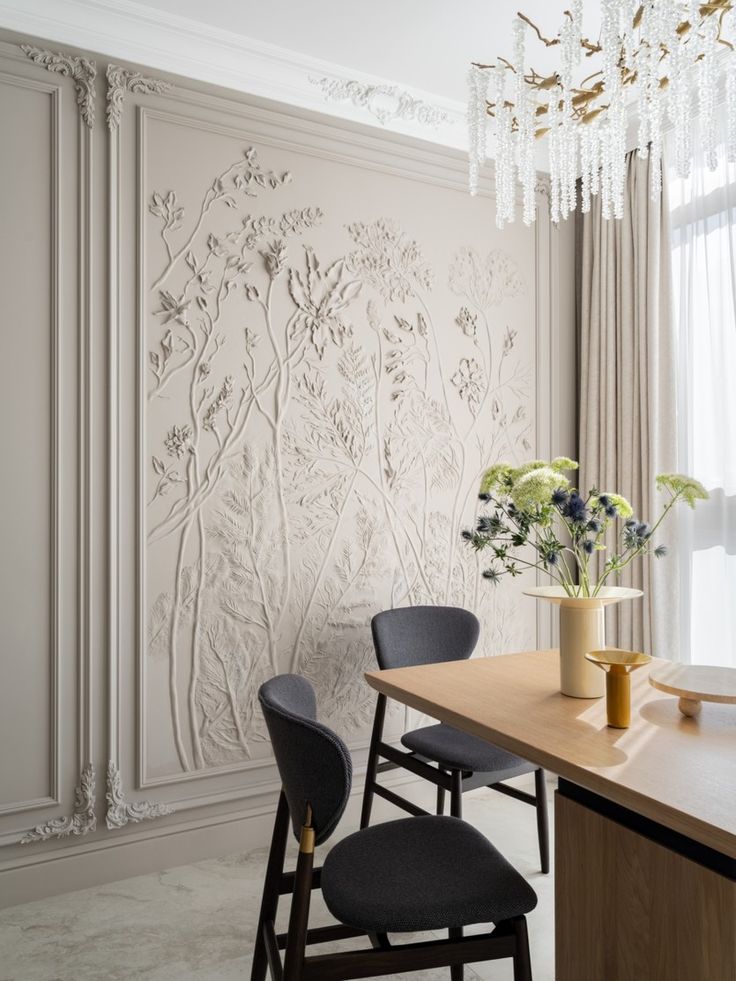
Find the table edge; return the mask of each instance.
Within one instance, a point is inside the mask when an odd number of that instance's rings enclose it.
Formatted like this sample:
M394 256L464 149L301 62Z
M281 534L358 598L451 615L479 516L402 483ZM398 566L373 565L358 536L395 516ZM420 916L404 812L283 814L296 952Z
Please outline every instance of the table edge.
M638 813L718 851L731 858L736 858L736 836L725 829L717 827L698 817L681 812L673 806L646 796L573 762L563 760L541 748L527 744L486 724L485 729L499 747L529 760L557 775ZM385 679L383 671L364 672L365 680L374 690L425 714L477 736L487 738L466 725L468 719L452 711L428 702L419 696L411 696ZM527 653L552 653L541 650Z

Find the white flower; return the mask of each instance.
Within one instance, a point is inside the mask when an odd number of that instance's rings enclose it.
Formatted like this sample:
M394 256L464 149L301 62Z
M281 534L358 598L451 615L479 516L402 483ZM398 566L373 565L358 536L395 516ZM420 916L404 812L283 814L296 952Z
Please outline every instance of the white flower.
M460 360L458 368L451 380L457 389L461 399L467 402L471 412L475 415L482 400L485 383L483 369L475 359L465 359Z
M181 427L174 425L165 438L165 445L170 456L181 458L190 447L190 442L193 434L191 429L187 424Z
M517 263L502 251L492 250L483 260L473 248L464 247L457 252L449 271L449 286L456 295L465 296L479 309L483 310L501 303L504 299L513 298L524 291L524 283L519 273Z
M462 306L456 318L456 322L465 335L475 338L477 334L477 315L472 313L467 307Z
M303 277L296 269L289 269L289 292L299 311L292 321L289 334L292 340L306 332L319 357L323 357L327 340L331 339L340 348L345 337L351 335L352 329L342 318L341 314L358 295L362 285L359 281L346 279L346 265L344 260L337 260L324 271L320 269L319 262L311 249L306 248L306 273Z
M406 236L396 221L381 219L370 224L356 223L348 226L348 233L359 248L348 256L346 261L348 268L370 286L376 289L384 299L405 302L407 298L414 295L417 289L428 291L432 289L434 276L431 269L424 259L417 243Z

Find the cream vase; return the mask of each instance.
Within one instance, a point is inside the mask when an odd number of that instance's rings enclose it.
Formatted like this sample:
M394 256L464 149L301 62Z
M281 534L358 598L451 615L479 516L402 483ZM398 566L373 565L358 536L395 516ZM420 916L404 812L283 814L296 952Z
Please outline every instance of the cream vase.
M559 630L560 634L560 691L565 695L578 698L599 698L605 694L605 676L596 665L585 659L588 652L605 649L605 631L604 610L606 605L643 596L640 590L617 587L603 587L598 597L571 597L560 587L549 586L527 590L525 594L560 606Z
M563 602L560 606L559 620L560 652L560 688L562 693L569 696L583 698L599 698L605 693L605 677L598 667L585 658L586 653L604 648L605 642L605 625L603 604L593 600L588 606L570 606Z

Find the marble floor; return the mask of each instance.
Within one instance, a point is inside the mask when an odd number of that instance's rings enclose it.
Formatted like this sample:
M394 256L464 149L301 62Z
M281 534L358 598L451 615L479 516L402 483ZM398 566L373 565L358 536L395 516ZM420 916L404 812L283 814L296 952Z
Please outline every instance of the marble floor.
M266 856L265 848L153 873L18 906L0 911L0 981L247 981ZM554 981L553 877L539 873L534 809L485 789L464 796L465 818L481 829L527 878L538 893L539 904L529 917L534 981ZM512 981L512 970L509 962L494 962L465 968L466 981ZM449 969L400 975L414 981L448 980ZM312 925L329 922L329 915L317 899L313 906ZM384 820L398 815L388 805L375 816ZM277 928L285 929L286 905ZM355 830L344 820L341 834Z

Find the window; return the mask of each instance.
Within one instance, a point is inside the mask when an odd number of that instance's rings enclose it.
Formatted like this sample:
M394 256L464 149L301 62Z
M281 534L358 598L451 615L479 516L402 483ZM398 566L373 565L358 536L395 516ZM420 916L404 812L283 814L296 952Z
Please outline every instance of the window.
M682 658L693 662L736 666L736 164L727 162L724 145L718 148L719 167L713 173L707 169L702 152L696 154L689 178L678 178L671 165L669 175L671 220L674 317L678 341L678 409L677 422L679 470L700 479L711 494L710 500L699 505L695 512L678 514L678 548L680 555L682 602Z

